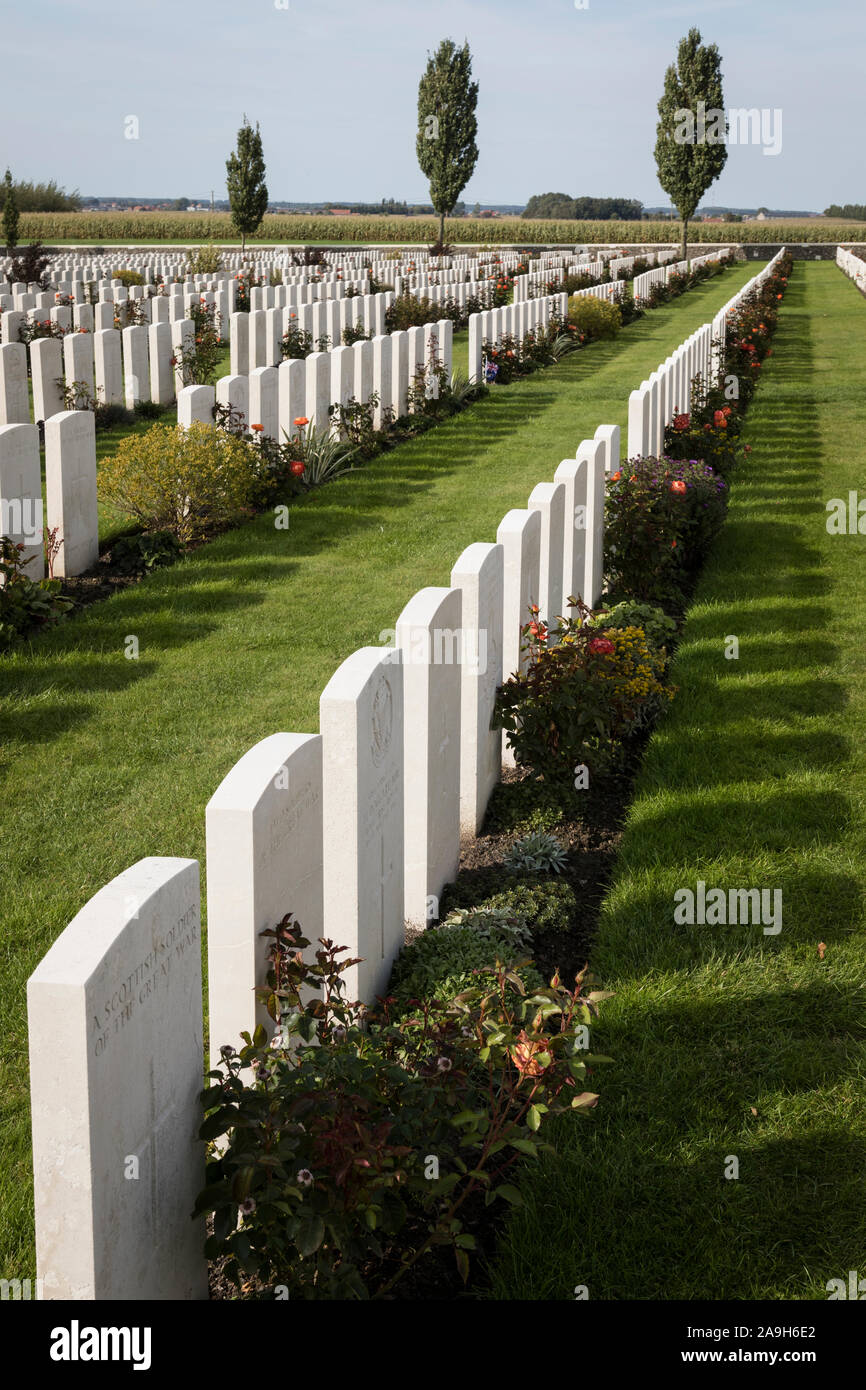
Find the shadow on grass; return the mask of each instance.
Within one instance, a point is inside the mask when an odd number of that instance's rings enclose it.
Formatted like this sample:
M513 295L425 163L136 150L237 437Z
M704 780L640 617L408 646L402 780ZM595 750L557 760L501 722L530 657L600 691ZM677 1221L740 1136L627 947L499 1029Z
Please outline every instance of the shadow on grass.
M866 1158L863 1133L847 1133L861 1085L864 1024L862 968L853 937L864 917L864 891L851 842L854 807L842 791L818 783L821 773L853 767L861 752L833 723L850 699L847 685L823 674L842 654L824 635L834 587L813 537L824 510L821 482L824 449L817 400L810 394L813 359L805 277L793 277L763 389L756 394L747 431L756 449L734 482L729 519L715 542L674 666L680 695L651 742L590 961L601 982L620 996L603 1008L593 1043L616 1061L592 1080L603 1101L588 1124L559 1123L554 1130L557 1153L520 1181L527 1207L511 1215L492 1275L492 1297L569 1298L574 1284L588 1284L591 1299L815 1298L828 1277L840 1277L863 1260L862 1196L853 1180ZM781 889L782 931L768 936L762 922L723 926L676 924L674 893L702 879L708 887ZM739 661L724 662L723 643L729 633L743 638ZM739 1181L725 1179L725 1163L732 1154L741 1160Z

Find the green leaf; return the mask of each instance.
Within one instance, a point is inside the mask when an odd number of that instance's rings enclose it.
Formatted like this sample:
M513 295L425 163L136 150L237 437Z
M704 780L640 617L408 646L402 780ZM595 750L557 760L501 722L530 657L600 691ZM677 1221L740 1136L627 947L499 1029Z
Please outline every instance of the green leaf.
M503 1184L494 1189L493 1196L502 1198L514 1206L523 1206L523 1199L521 1193L515 1186L508 1184Z
M312 1212L303 1214L300 1218L295 1236L295 1244L302 1259L311 1255L320 1247L325 1235L325 1225L321 1217Z
M526 1139L515 1139L510 1141L510 1146L519 1152L523 1153L531 1157L537 1157L538 1153L538 1147L533 1141Z
M464 1284L468 1281L470 1269L469 1258L465 1250L455 1245L455 1254L458 1271Z
M542 1117L539 1109L537 1105L532 1105L527 1113L526 1121L528 1126L533 1132L537 1132L540 1126Z

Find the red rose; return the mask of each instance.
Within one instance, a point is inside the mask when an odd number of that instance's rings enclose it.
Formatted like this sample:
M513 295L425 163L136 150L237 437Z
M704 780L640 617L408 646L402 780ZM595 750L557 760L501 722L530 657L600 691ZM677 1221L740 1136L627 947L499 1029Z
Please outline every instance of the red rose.
M671 485L671 491L679 494L683 494L687 491L686 484L683 480L675 480Z
M673 423L674 429L680 432L687 430L690 424L690 416L687 414L679 414L674 417Z
M615 650L613 643L608 638L599 637L591 640L588 645L589 652L593 654L613 654Z
M290 470L293 475L298 477L302 476L305 471L305 465L303 461L299 460L293 460L290 465Z

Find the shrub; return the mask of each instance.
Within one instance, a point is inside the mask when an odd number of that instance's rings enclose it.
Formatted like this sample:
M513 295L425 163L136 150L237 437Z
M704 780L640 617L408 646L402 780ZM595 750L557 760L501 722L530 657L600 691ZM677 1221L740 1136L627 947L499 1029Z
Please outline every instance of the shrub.
M612 591L619 597L679 605L689 578L704 558L709 543L724 521L728 487L710 466L695 459L687 460L644 458L629 461L608 480L605 505L605 568Z
M422 326L445 316L440 312L443 306L435 305L429 298L416 296L404 290L394 301L386 311L385 320L385 328L388 333L416 326Z
M144 279L142 274L136 271L129 269L120 269L112 273L112 280L118 281L123 285L127 287L132 286L140 286L144 284Z
M9 275L11 282L20 282L26 284L37 283L44 292L48 287L47 271L52 258L40 241L38 240L18 249L18 254L13 257Z
M172 564L180 553L180 547L176 538L171 532L152 532L118 538L111 547L110 558L112 567L120 573L129 574L148 572L156 568Z
M649 646L660 652L668 651L677 633L677 623L658 605L625 599L608 610L595 613L588 621L595 629L623 628L634 627L642 630Z
M588 295L577 295L569 299L568 320L586 341L607 340L615 338L622 326L622 315L619 305Z
M189 315L194 325L193 341L187 345L182 344L175 349L171 359L172 366L179 368L184 386L194 384L215 385L223 352L216 324L216 305L200 301L191 305Z
M222 256L220 250L211 240L206 243L187 253L187 272L194 275L200 275L216 273L222 268Z
M252 512L261 487L260 462L254 446L214 426L196 422L189 427L156 425L140 435L129 436L121 441L115 454L102 461L98 475L99 498L136 520L148 531L169 531L182 546L194 542Z
M554 642L548 642L548 630L535 619L523 629L523 650L528 654L526 669L509 677L497 695L496 716L509 735L516 762L563 790L574 785L575 771L583 764L596 773L622 760L625 739L662 709L673 692L663 685L664 658L659 652L651 651L640 628L628 627L599 634L586 622L590 612L579 600L569 600L577 616L557 619Z
M505 866L510 873L551 872L560 874L567 865L567 853L563 845L554 835L544 832L536 832L525 836L513 845L505 858Z
M494 866L487 869L461 871L453 883L444 888L440 901L440 912L449 912L456 908L488 908L509 913L523 920L532 932L570 929L578 906L574 891L568 883L558 879L542 880L527 874L520 875L504 889L502 867Z
M51 578L35 581L25 574L25 567L31 560L22 561L23 543L15 543L9 537L0 535L0 650L8 649L14 642L34 628L51 624L73 607L73 601L61 594L62 582L58 579Z
M513 782L501 783L495 787L490 799L485 820L485 830L489 833L516 831L527 833L554 829L568 815L573 816L577 807L556 788L533 777Z
M405 1012L412 1001L433 999L446 1001L479 984L478 972L500 961L516 970L528 991L543 987L543 980L537 971L525 961L529 946L530 936L523 919L509 911L489 909L455 910L440 926L429 929L403 948L395 962L388 988L389 997L393 997L395 1013Z
M313 962L305 963L301 952L310 945L290 916L265 935L273 939L268 985L258 993L278 1027L271 1046L261 1025L237 1053L228 1044L201 1097L206 1115L199 1134L212 1148L195 1212L213 1215L213 1233L204 1245L207 1257L225 1259L224 1273L243 1289L250 1276L273 1295L280 1284L293 1300L383 1298L435 1245L451 1246L464 1282L475 1240L466 1223L475 1196L519 1204L520 1191L506 1181L518 1159L537 1157L536 1132L550 1115L592 1109L599 1097L579 1090L589 1065L606 1060L581 1051L582 1033L595 1018L601 993L586 990L585 970L569 992L555 974L549 986L523 996L519 979L500 965L485 972L474 987L445 1005L430 1003L393 1023L386 1010L371 1019L344 995L342 949L324 941ZM438 1156L437 1172L430 1172L426 1155ZM252 1069L253 1083L244 1084L242 1068Z

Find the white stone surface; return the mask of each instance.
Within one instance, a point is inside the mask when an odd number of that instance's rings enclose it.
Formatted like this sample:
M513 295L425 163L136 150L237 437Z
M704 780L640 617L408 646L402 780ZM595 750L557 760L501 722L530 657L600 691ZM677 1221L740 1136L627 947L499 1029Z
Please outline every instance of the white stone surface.
M43 1282L43 1298L59 1300L191 1300L207 1298L206 1264L203 1256L204 1222L189 1219L195 1198L204 1183L204 1146L197 1140L203 1067L199 889L196 860L151 858L140 861L97 893L65 929L31 976L27 988L38 1276Z
M276 733L256 744L230 770L208 803L206 814L207 850L209 1024L211 1065L216 1066L222 1044L239 1045L239 1034L261 1023L271 1035L275 1029L265 1008L255 1000L254 990L266 985L268 942L259 933L274 926L291 911L314 948L323 931L322 840L322 747L320 735Z
M45 421L46 523L49 530L58 529L57 536L63 541L54 566L54 574L59 577L70 577L88 571L98 560L98 514L96 478L95 421L92 411L63 411Z
M22 560L26 565L25 574L35 582L44 577L45 569L43 544L43 506L38 429L34 423L0 424L0 535L5 535L16 544L23 544Z
M481 826L491 792L500 778L502 740L500 731L490 727L502 666L503 552L502 545L478 542L466 548L453 567L449 582L462 593L463 658L461 666L461 732L460 821L462 834L474 836Z
M320 726L323 742L323 838L325 935L363 961L346 973L348 994L370 1003L386 989L392 964L404 940L403 807L403 675L400 650L367 646L348 656L332 677L320 698Z
M24 344L16 342L0 345L0 424L30 423L30 407L28 391L27 360L27 350Z
M64 402L60 383L64 377L62 345L56 340L51 338L34 339L29 348L30 354L34 420L44 420L64 409Z
M540 616L545 623L552 624L557 616L564 612L561 605L563 580L564 537L566 489L561 481L537 483L530 496L528 502L529 509L539 511L541 518L539 584L539 600Z
M421 927L438 916L438 901L443 885L455 878L459 857L460 823L461 661L462 657L461 592L458 588L427 587L414 595L399 615L396 626L396 643L403 656L404 742L404 776L407 789L404 811L404 910L407 923Z

